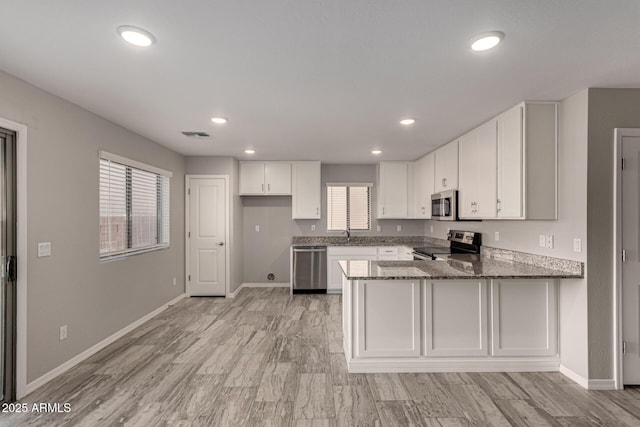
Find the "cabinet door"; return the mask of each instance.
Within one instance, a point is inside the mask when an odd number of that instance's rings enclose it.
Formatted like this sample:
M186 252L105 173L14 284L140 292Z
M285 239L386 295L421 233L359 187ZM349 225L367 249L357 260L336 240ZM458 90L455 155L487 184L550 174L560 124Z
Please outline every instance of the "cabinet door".
M296 162L292 164L292 219L321 219L321 167L320 162Z
M357 312L357 324L355 328L357 336L356 357L415 357L420 355L420 280L396 280L392 281L380 280L366 280L357 282L355 299Z
M291 195L291 163L285 162L265 162L265 178L266 194L277 195Z
M496 218L497 184L497 120L492 120L477 129L478 136L477 165L478 171L476 203L475 207L476 213L475 217L485 219Z
M477 129L459 138L459 187L458 198L459 216L462 218L475 218L477 215L477 206L479 186L478 185L478 141L479 133Z
M408 170L408 163L404 162L382 162L379 166L378 197L378 218L408 218L408 191L409 187Z
M435 151L435 187L436 193L446 190L452 190L457 189L458 185L458 140L449 143Z
M444 280L442 281L427 281L425 292L425 356L484 356L488 354L487 335L487 281L469 280ZM451 307L457 308L452 311Z
M506 112L498 118L498 186L497 190L498 210L497 214L498 218L524 218L523 201L523 107L519 106Z
M414 164L414 218L431 219L431 195L435 192L434 183L435 174L434 169L434 153L430 153L417 160Z
M240 162L240 195L261 195L265 193L265 164L262 162L253 162Z
M556 282L552 280L530 280L492 280L492 354L496 356L551 356L557 354L557 291Z

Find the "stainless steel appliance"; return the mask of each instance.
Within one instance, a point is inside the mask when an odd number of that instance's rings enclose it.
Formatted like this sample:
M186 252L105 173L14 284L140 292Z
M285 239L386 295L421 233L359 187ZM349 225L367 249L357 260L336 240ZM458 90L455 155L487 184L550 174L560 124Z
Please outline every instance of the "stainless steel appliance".
M308 246L310 247L293 247L293 293L326 293L327 285L327 266L326 247Z
M432 215L432 219L439 220L454 221L458 220L457 200L458 198L457 190L449 190L439 193L433 194L431 197Z
M449 246L416 247L412 253L414 260L444 260L453 254L472 254L479 255L481 250L481 233L468 231L455 230L451 230L448 235Z

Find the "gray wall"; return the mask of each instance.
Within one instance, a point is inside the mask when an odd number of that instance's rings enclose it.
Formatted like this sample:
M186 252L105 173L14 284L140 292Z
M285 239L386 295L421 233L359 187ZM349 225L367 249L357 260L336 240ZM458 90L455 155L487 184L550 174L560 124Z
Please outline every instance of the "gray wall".
M338 232L326 232L326 182L363 182L376 183L376 165L353 165L323 164L321 168L322 196L321 195L322 216L321 220L291 220L291 197L255 196L243 196L244 246L244 282L251 283L267 282L267 273L275 273L275 282L288 282L290 274L289 249L292 237L302 235L342 235ZM424 235L424 220L376 220L375 215L377 196L375 186L372 192L372 230L367 232L354 232L354 235ZM401 225L403 231L397 232L397 225ZM255 231L255 225L260 226L260 232ZM311 225L316 225L316 231L311 231ZM382 231L376 231L379 224Z
M239 195L239 164L238 160L231 157L215 156L190 156L186 158L186 174L214 175L228 175L230 179L231 200L230 213L230 240L229 244L230 260L230 284L229 288L231 292L235 291L243 282L243 264L244 260L243 253L243 212L242 200Z
M184 292L184 157L176 153L10 75L0 71L0 117L28 126L27 164L27 231L28 235L27 342L27 382L34 380ZM99 148L171 171L175 174L171 181L171 245L169 249L133 256L123 260L100 264L98 248L98 153ZM52 245L52 257L37 258L37 242L50 241ZM59 326L68 324L68 340L59 341ZM173 276L177 278L177 287L172 285Z
M590 378L608 379L613 377L612 329L613 325L613 256L613 216L610 208L614 202L613 182L614 172L614 128L640 128L640 89L589 89L589 113L588 136L589 143L588 162L588 182L587 235L591 244L587 259L589 267L588 290L589 312L589 372Z
M425 235L434 237L445 238L449 227L483 232L483 245L587 262L587 259L587 161L587 108L588 92L584 90L562 102L559 109L558 174L558 221L503 221L461 222L451 223L427 220L425 226ZM560 331L562 346L560 353L562 365L583 377L588 379L587 330L587 279L579 280L563 280L560 289ZM554 234L554 249L539 248L537 237L541 234ZM582 253L573 252L573 238L582 238ZM499 241L495 240L494 232L499 232Z

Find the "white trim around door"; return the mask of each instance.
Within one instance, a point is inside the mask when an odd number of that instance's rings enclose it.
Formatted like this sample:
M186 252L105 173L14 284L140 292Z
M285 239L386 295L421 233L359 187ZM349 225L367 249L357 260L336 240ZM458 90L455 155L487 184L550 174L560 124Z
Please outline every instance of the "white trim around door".
M187 174L185 177L185 278L185 292L187 297L191 296L189 283L190 267L189 225L190 217L189 188L190 190L191 179L206 178L214 179L216 178L223 179L225 183L225 201L226 205L225 234L225 239L227 243L225 246L225 297L230 296L230 248L231 244L230 233L231 207L229 179L229 175L211 175Z
M613 310L613 334L614 340L613 344L614 358L614 381L615 389L623 389L623 365L622 342L622 262L621 256L622 250L622 165L622 141L624 137L640 137L640 128L616 128L614 131L614 195L615 201L613 205L614 209L614 225L613 278L614 287L613 292L614 309Z
M17 255L16 332L16 396L18 400L27 395L27 125L0 118L0 127L16 132L16 148L17 212Z

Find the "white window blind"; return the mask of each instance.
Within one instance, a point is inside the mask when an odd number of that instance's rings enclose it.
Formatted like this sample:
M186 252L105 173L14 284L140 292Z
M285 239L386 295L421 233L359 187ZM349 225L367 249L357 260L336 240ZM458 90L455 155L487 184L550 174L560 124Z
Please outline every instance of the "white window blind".
M327 231L340 231L348 229L353 230L370 230L370 186L353 184L345 185L335 185L327 184Z
M100 156L100 215L99 223L100 237L100 258L107 259L167 247L169 243L169 178L158 169L153 172L122 163L121 157L117 161Z

